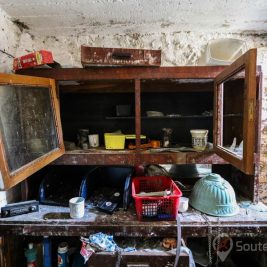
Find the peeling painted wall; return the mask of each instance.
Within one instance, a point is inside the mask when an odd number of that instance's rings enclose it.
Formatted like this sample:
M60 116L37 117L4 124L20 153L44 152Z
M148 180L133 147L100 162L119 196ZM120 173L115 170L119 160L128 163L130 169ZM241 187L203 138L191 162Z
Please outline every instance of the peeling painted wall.
M0 8L0 49L14 56L18 47L21 33L18 27L14 24L9 16ZM15 202L20 200L20 186L16 186L8 191L0 191L0 207L4 206L6 203ZM4 54L0 52L0 73L4 72L10 72L12 69L13 59ZM0 181L2 178L0 172Z
M18 48L21 32L18 27L14 24L9 16L0 8L0 49L5 51L12 55L15 55L17 48ZM10 72L12 68L13 59L4 54L0 52L0 72Z
M154 49L162 49L162 66L173 66L196 65L203 64L203 54L209 40L220 38L235 38L245 40L248 48L267 46L267 34L263 35L220 33L206 33L184 32L165 33L163 32L147 34L142 34L138 33L132 34L117 34L113 35L101 34L97 34L73 36L48 36L44 37L29 35L31 34L25 32L21 37L20 44L17 53L18 56L34 50L45 49L52 50L56 61L60 62L63 66L81 66L80 59L80 45L85 44L90 46L109 47L139 48Z

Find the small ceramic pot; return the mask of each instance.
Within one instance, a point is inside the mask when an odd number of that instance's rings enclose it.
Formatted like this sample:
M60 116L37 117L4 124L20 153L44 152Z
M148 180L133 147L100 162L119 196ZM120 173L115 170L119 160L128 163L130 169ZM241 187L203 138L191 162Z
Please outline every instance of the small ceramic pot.
M192 147L197 151L201 151L205 150L207 144L208 130L204 129L191 129L190 132L192 136Z

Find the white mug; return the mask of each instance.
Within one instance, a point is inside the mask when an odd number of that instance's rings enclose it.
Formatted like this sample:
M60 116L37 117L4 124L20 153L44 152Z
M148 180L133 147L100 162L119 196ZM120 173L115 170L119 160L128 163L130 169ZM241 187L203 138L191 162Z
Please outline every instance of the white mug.
M185 197L181 197L180 199L179 206L179 212L185 212L189 209L188 208L189 199Z
M85 200L83 197L74 197L69 200L70 213L70 217L73 218L82 218L84 216L84 212Z
M88 135L89 142L89 146L92 147L98 147L99 145L99 135L97 134L90 134L92 135Z

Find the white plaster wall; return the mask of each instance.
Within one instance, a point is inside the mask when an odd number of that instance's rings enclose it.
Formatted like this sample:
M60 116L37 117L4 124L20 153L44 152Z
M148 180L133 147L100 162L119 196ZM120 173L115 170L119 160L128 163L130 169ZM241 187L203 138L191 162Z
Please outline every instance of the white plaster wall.
M8 14L22 22L28 27L30 32L40 36L55 35L68 35L86 33L83 35L103 33L104 34L110 34L133 33L138 32L140 33L186 31L205 32L213 31L222 32L267 32L266 18L267 8L267 0L236 0L232 1L226 0L139 0L47 0L40 1L26 0L0 0L0 5Z
M10 17L0 8L0 49L5 51L12 55L15 55L19 44L19 41L21 33L17 26L13 23ZM13 59L4 54L0 52L0 72L10 72L12 69Z
M0 8L0 49L5 51L10 54L15 55L19 44L19 40L21 33L17 26L13 23L10 17ZM7 191L0 191L0 207L4 206L6 203L13 202L20 199L20 188L21 187L17 186ZM0 52L0 73L12 72L13 59ZM0 172L0 189L2 186L2 178Z
M71 36L49 36L43 37L31 35L25 32L21 37L19 46L16 55L19 56L34 50L45 49L50 50L53 52L55 60L62 64L64 66L81 66L80 59L80 46L83 44L91 46L108 47L140 48L153 49L162 49L162 66L196 65L201 64L201 58L209 40L220 38L235 38L245 40L248 48L267 46L267 34L258 35L256 34L211 33L181 32L168 33L160 32L158 33L142 34L137 33L133 34L98 34Z

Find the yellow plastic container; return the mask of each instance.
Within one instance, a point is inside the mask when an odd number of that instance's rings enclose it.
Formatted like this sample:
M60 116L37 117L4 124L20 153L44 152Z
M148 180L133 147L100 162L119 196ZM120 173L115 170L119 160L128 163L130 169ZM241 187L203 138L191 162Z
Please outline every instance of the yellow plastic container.
M125 136L124 134L110 133L105 133L104 136L105 144L105 148L108 149L124 149L125 147Z

